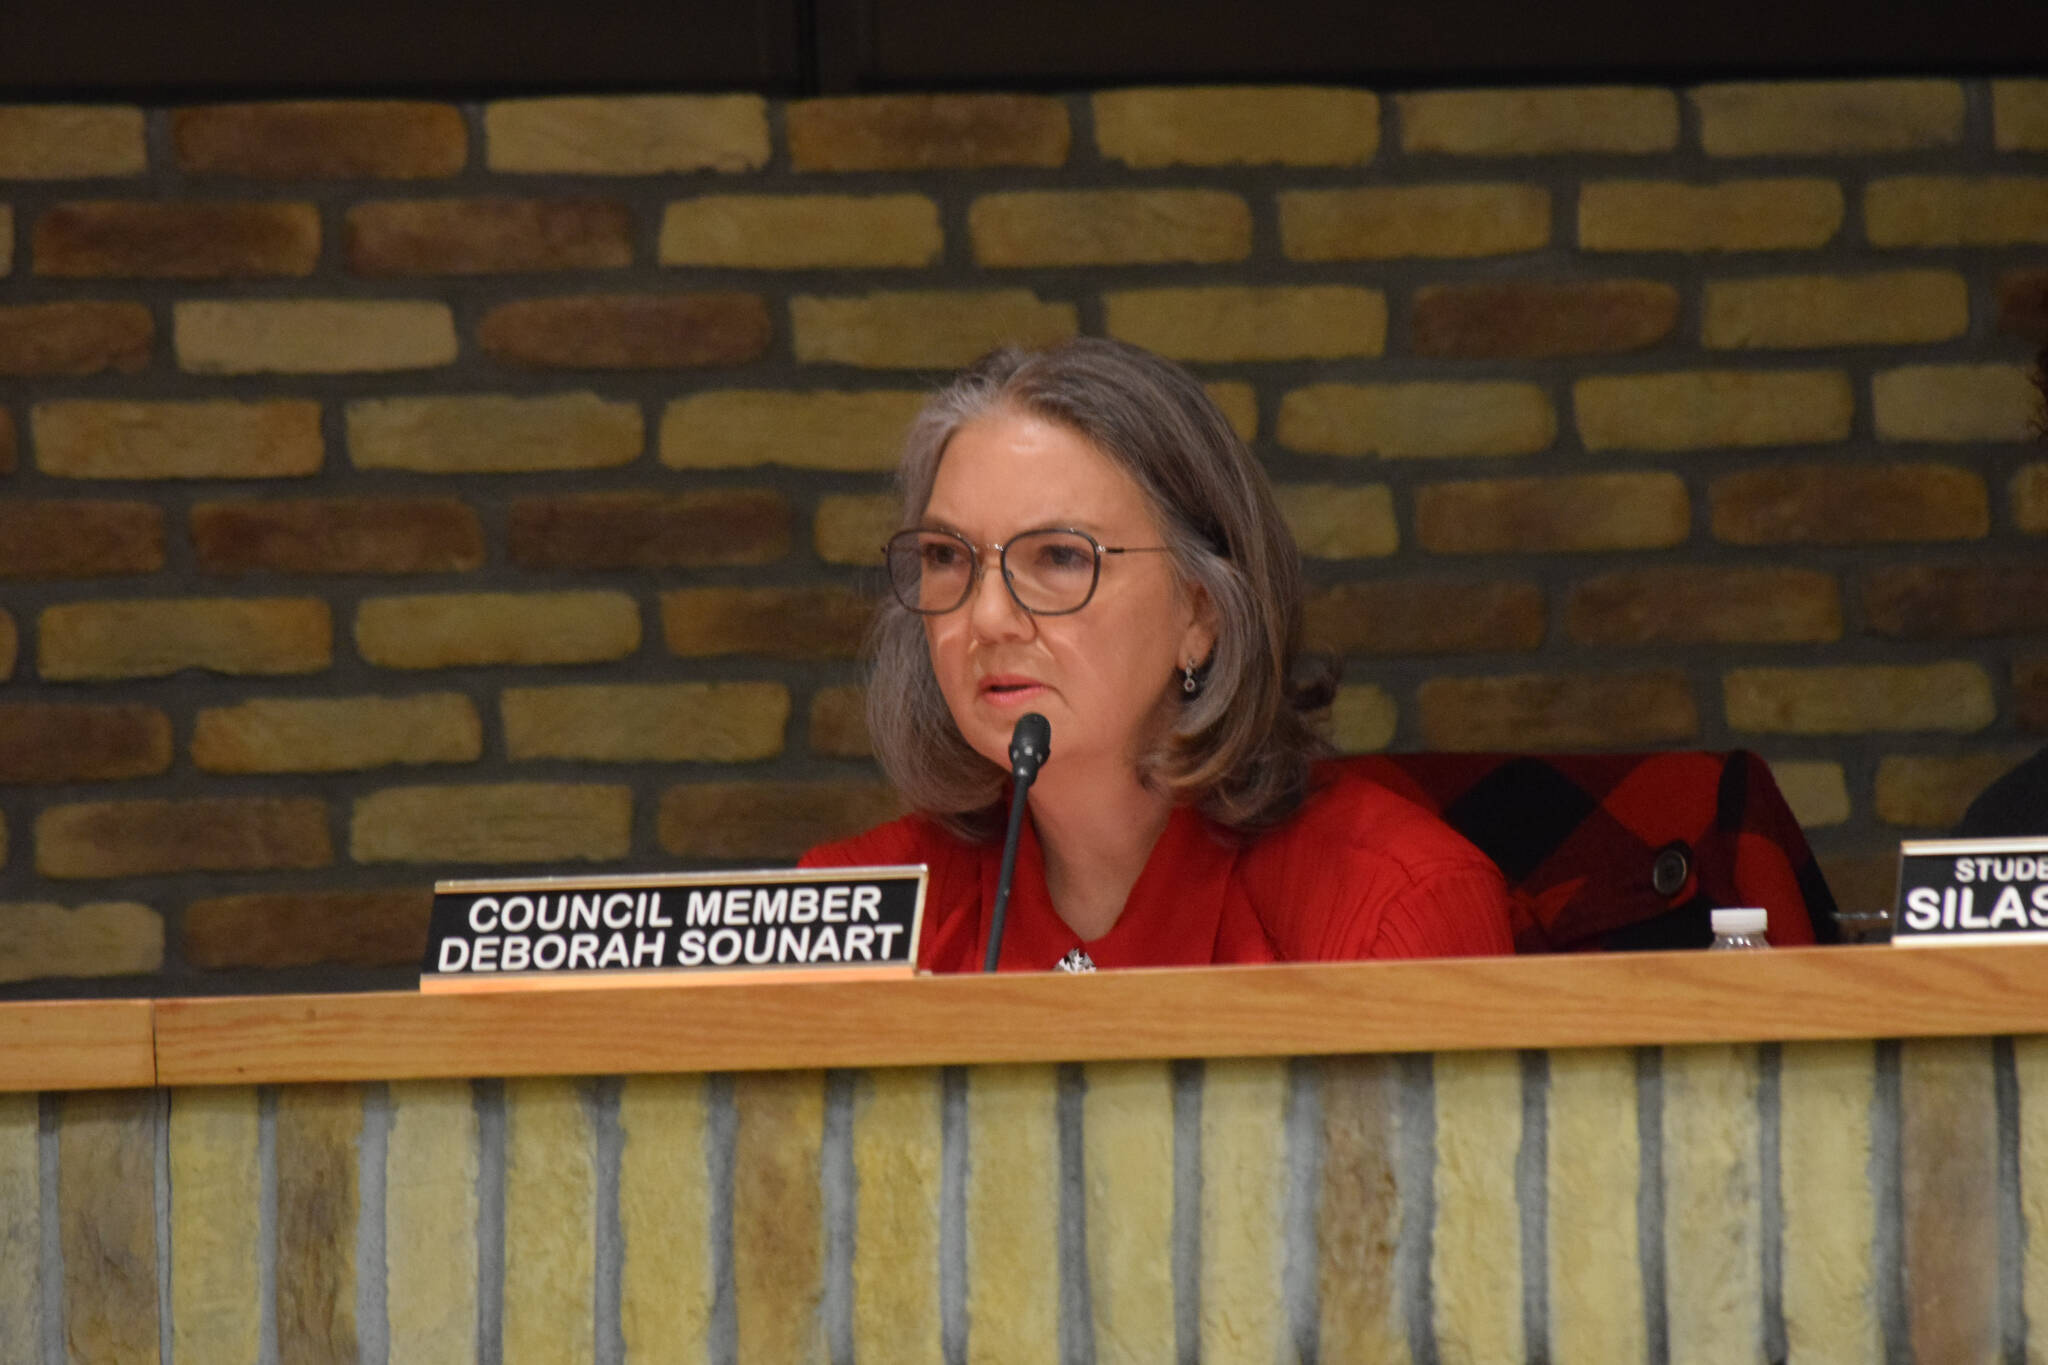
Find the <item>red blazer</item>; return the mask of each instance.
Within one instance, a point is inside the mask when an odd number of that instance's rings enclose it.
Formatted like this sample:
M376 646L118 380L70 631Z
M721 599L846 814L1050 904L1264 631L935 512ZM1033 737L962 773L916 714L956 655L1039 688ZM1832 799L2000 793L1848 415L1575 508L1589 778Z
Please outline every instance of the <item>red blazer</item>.
M1212 824L1190 807L1175 808L1112 930L1085 943L1057 917L1046 889L1042 856L1028 819L1022 832L999 965L1002 970L1047 970L1078 946L1101 968L1507 954L1514 950L1505 885L1496 865L1436 817L1384 788L1332 765L1319 765L1311 797L1286 823L1246 839ZM923 816L911 815L806 853L801 864L816 867L925 863L930 868L918 965L934 973L981 970L1001 855L1000 842L970 845Z

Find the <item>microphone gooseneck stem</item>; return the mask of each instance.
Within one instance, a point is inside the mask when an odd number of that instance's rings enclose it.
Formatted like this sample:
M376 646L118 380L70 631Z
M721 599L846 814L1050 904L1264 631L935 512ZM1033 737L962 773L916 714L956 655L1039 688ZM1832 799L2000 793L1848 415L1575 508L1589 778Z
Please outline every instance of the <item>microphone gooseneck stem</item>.
M1001 949L1008 901L1010 897L1022 821L1027 806L1029 785L1029 780L1018 782L1014 788L1010 805L1008 825L992 912L989 938L985 954L984 971L991 974L996 971Z

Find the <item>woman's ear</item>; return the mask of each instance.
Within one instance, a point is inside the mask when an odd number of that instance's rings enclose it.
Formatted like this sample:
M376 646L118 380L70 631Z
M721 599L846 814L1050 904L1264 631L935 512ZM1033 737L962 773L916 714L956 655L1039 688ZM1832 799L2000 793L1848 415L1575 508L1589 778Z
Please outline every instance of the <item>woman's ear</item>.
M1212 597L1201 584L1192 584L1189 589L1190 620L1183 635L1180 659L1183 664L1191 660L1198 665L1204 664L1210 659L1215 647L1219 626L1218 614Z

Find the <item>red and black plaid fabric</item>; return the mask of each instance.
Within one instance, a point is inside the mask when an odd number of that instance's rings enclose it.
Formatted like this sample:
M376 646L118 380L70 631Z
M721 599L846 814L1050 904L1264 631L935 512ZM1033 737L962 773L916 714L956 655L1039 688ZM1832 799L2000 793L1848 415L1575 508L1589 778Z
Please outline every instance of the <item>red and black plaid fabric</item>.
M1769 910L1769 940L1779 946L1839 940L1834 902L1801 830L1762 760L1741 750L1722 753L1692 751L1645 754L1531 755L1427 753L1374 755L1344 760L1359 772L1437 813L1496 862L1509 882L1518 952L1698 948L1711 941L1710 911L1721 906L1760 906Z

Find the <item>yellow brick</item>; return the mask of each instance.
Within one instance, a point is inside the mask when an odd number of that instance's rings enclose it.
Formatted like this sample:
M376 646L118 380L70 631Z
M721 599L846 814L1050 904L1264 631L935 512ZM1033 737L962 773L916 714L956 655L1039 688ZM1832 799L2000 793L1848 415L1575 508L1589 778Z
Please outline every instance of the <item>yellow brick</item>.
M1277 425L1277 439L1288 448L1319 454L1392 457L1497 456L1533 453L1550 447L1556 435L1556 417L1549 399L1538 385L1516 381L1462 382L1421 381L1389 384L1318 384L1289 391L1283 397Z
M4 278L11 272L14 246L13 213L11 206L0 203L0 278Z
M1517 1154L1521 1146L1523 1105L1520 1059L1515 1053L1443 1053L1432 1061L1436 1138L1434 1146L1434 1222L1428 1271L1434 1291L1434 1330L1442 1360L1470 1363L1525 1360L1520 1245L1521 1204L1517 1196Z
M2037 462L2023 467L2015 473L2011 482L2011 495L2014 525L2020 531L2037 535L2048 534L2048 462Z
M1138 169L1176 165L1356 165L1370 161L1379 147L1379 101L1371 92L1328 87L1223 87L1141 88L1102 92L1092 97L1096 142L1104 157Z
M1968 285L1960 274L1943 269L1850 276L1787 276L1707 282L1705 289L1702 341L1709 349L1793 348L1853 345L1897 345L1948 340L1963 336L1969 325Z
M367 662L380 667L415 669L487 665L583 663L616 660L636 651L642 639L639 606L628 594L607 591L439 594L364 599L359 608L354 632L358 651Z
M146 169L144 113L140 109L126 106L64 105L0 105L0 180L74 179L138 175Z
M1718 1365L1747 1356L1763 1338L1762 1227L1763 1173L1760 1166L1759 1059L1754 1045L1663 1048L1662 1167L1667 1304L1671 1365Z
M941 1085L938 1072L918 1069L882 1069L858 1074L852 1122L853 1162L857 1176L856 1243L852 1275L854 1349L857 1358L913 1365L939 1365L943 1360L938 1276L932 1268L939 1264L942 1127Z
M355 801L350 834L350 855L356 862L473 863L613 860L626 856L631 844L632 794L628 787L534 783L394 788L363 795Z
M170 1230L172 1352L180 1360L254 1361L259 1357L262 1310L260 1299L259 1201L252 1197L260 1188L258 1151L261 1124L257 1093L251 1087L185 1088L172 1093L169 1118Z
M1728 670L1722 685L1729 726L1738 731L1819 735L1918 730L1965 732L1983 729L1995 719L1996 708L1989 679L1980 666L1966 661L1923 665L1746 668Z
M503 1360L510 1365L589 1365L594 1356L596 1206L597 1202L596 1138L585 1091L589 1082L563 1078L521 1078L505 1085Z
M142 1362L160 1359L159 1254L155 1207L158 1110L156 1096L146 1091L89 1091L62 1095L57 1134L58 1243L62 1257L64 1357L71 1361Z
M1385 297L1380 290L1336 285L1280 287L1227 286L1133 290L1104 295L1109 334L1179 360L1205 362L1343 358L1380 355L1384 349L1387 313Z
M620 1316L627 1358L650 1365L679 1365L701 1355L712 1312L710 1183L705 1141L709 1110L705 1076L634 1076L624 1081L618 1106L623 1138L618 1177L620 1221L625 1250L621 1276Z
M1433 91L1395 96L1404 152L1481 156L1549 155L1569 153L1640 154L1675 150L1679 128L1677 100L1670 91L1643 87L1597 86L1523 89Z
M2041 396L2023 365L1928 365L1900 367L1873 376L1873 407L1877 434L1882 440L1950 443L2025 442L2033 439L2040 416Z
M1258 431L1258 400L1254 385L1239 381L1215 381L1204 385L1206 393L1222 412L1240 439L1249 444L1256 439Z
M1574 401L1580 433L1587 449L1669 451L1730 447L1746 448L1840 442L1849 436L1854 404L1847 375L1833 370L1804 371L1710 371L1586 378L1574 384Z
M1252 225L1249 207L1239 195L1219 190L1101 190L1093 191L1026 191L981 195L971 204L968 222L977 264L989 267L1232 262L1244 259L1251 250Z
M929 266L939 261L943 243L936 204L924 195L709 195L668 204L662 223L658 253L661 265L725 268L783 269Z
M1090 1299L1097 1361L1107 1365L1143 1365L1173 1355L1175 1298L1172 1273L1174 1136L1173 1079L1169 1062L1145 1061L1089 1065L1082 1117Z
M1370 684L1354 684L1339 687L1331 708L1331 737L1339 752L1350 754L1382 751L1392 745L1397 729L1398 707L1392 696L1379 686Z
M770 464L845 472L880 472L894 468L903 435L926 399L924 392L908 390L776 392L743 390L699 393L669 404L660 431L660 463L671 468L744 468Z
M1994 144L1998 150L2009 152L2048 151L2048 80L2034 78L1998 80L1991 82L1994 137Z
M1852 812L1842 764L1831 761L1781 760L1770 763L1771 774L1797 821L1805 829L1845 824Z
M1634 1054L1620 1048L1551 1052L1548 1104L1547 1187L1551 1352L1559 1360L1614 1361L1642 1359L1647 1347L1637 1225L1637 1189L1640 1167Z
M34 1361L42 1359L42 1237L40 1155L40 1096L32 1092L0 1094L0 1207L20 1211L0 1225L0 1352L12 1361Z
M358 469L394 469L434 473L464 474L607 468L629 463L639 455L644 442L644 428L638 403L609 401L587 391L534 397L482 396L364 400L351 403L347 410L347 438L352 461Z
M1316 558L1335 559L1391 556L1399 547L1399 534L1391 490L1387 485L1284 484L1274 488L1279 507L1303 555Z
M2022 1230L2025 1251L2022 1274L2022 1300L2028 1321L2038 1323L2048 1319L2048 1038L2025 1037L2015 1039L2013 1047L2018 1096L2021 1166L2019 1175Z
M1996 1096L1993 1038L1908 1038L1898 1052L1900 1272L1908 1297L1912 1360L1991 1361L2000 1358L2002 1180L2000 1103Z
M472 701L458 692L401 697L364 697L325 699L258 699L232 706L204 708L197 713L192 740L192 762L203 771L229 773L282 772L335 772L396 765L473 761L481 756L481 725Z
M556 97L497 101L485 106L486 165L496 172L616 175L658 175L706 170L730 172L760 169L770 156L766 101L754 95L648 95L616 97Z
M1701 185L1670 181L1618 180L1590 182L1581 187L1578 212L1579 246L1588 251L1666 251L1699 252L1806 249L1825 245L1840 231L1845 211L1841 187L1830 179L1790 178L1737 180Z
M360 1086L339 1084L285 1086L276 1092L273 1126L276 1180L275 1311L277 1340L292 1343L289 1358L295 1361L346 1360L357 1357L359 1346L356 1300L364 1094Z
M1710 156L1730 157L1884 152L1955 146L1963 139L1964 98L1960 83L1948 79L1782 81L1714 84L1695 88L1690 96L1699 118L1702 149Z
M1056 1073L1051 1066L990 1066L973 1069L967 1085L967 1138L969 1153L966 1206L968 1342L966 1355L970 1365L1008 1365L1012 1362L1056 1360L1060 1312L1058 1280L1045 1269L1058 1263L1059 1172Z
M814 529L814 541L819 557L830 563L871 566L881 564L881 544L898 529L900 502L894 495L826 495L819 500Z
M733 1293L740 1365L779 1365L783 1362L822 1362L827 1359L818 1305L822 1296L825 1232L820 1170L824 1116L824 1075L818 1071L746 1072L733 1081L733 1106L736 1113L731 1194Z
M1970 803L1990 785L2024 761L2032 751L2027 749L2005 749L1954 756L1888 755L1880 759L1875 784L1875 811L1884 824L1936 830L1948 830L1961 820Z
M477 1244L479 1135L475 1098L469 1081L394 1081L389 1087L390 1119L385 1162L385 1282L390 1352L392 1360L463 1361L476 1359L478 1248Z
M58 681L167 676L192 668L233 675L288 675L322 671L332 662L332 623L327 603L314 599L217 599L99 601L53 606L43 611L39 623L38 662L42 678Z
M400 301L266 300L258 301L182 301L172 306L178 366L190 373L213 374L385 372L438 367L453 362L458 352L452 315L446 303Z
M1278 196L1282 250L1293 261L1327 261L1415 257L1468 258L1532 251L1548 244L1552 214L1549 191L1535 185L1505 184L1448 184L1376 188L1284 191Z
M1041 348L1076 335L1079 315L1073 304L1043 301L1027 290L879 292L860 297L796 296L790 303L796 360L804 364L843 364L867 368L950 368L962 366L1001 344Z
M593 685L504 689L501 702L507 756L513 760L558 759L597 761L737 762L774 756L781 752L791 704L787 688L777 683L678 683Z
M1871 1257L1876 1218L1870 1171L1876 1059L1871 1042L1857 1042L1784 1045L1781 1056L1780 1098L1783 1300L1789 1359L1866 1361L1884 1358L1879 1291Z
M1281 1227L1286 1203L1288 1068L1284 1061L1261 1058L1216 1060L1205 1063L1201 1107L1200 1342L1202 1359L1261 1361L1278 1359L1289 1334L1282 1289Z
M12 676L19 649L19 630L12 615L0 608L0 682Z
M318 403L298 401L246 402L214 400L194 402L53 402L36 405L31 418L38 469L53 476L88 479L259 478L305 476L318 472L325 460Z
M161 916L148 906L130 902L87 903L73 908L42 902L0 903L0 982L62 977L89 977L145 974L162 970L165 927Z
M2048 177L1997 176L1985 177L1935 176L1902 176L1872 180L1865 189L1864 212L1867 237L1872 245L1882 247L1998 246L2048 243Z

